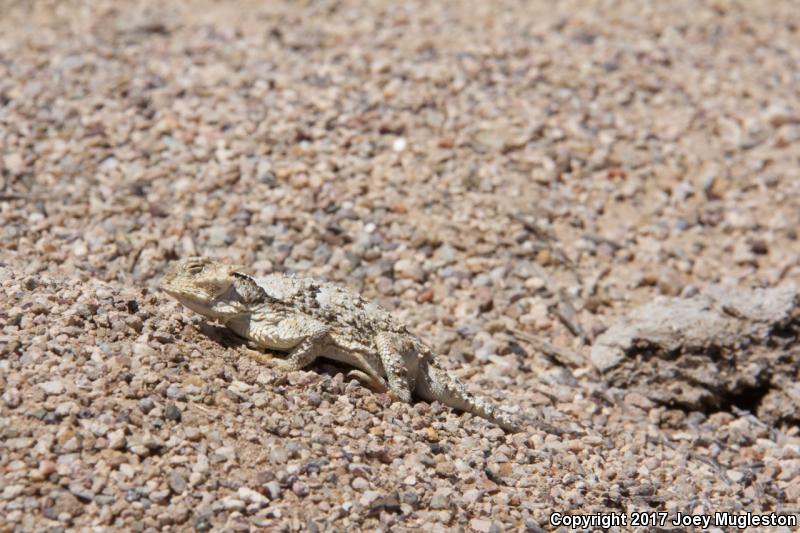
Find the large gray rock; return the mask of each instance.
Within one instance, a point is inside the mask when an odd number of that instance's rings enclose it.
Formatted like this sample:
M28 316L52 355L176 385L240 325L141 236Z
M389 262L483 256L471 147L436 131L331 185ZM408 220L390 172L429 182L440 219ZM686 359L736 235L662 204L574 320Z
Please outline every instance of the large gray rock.
M712 287L700 295L690 298L660 298L639 307L596 339L590 359L610 385L634 390L659 403L693 409L714 409L736 404L756 406L758 416L770 421L800 419L800 388L797 383L800 370L800 296L794 286L766 289L744 289L725 287Z

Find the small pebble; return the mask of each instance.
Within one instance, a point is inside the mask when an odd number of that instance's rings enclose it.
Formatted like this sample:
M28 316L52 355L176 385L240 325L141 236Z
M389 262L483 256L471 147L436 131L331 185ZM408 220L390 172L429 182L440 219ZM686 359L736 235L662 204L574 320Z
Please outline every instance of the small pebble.
M174 404L168 404L165 409L165 417L170 420L177 422L181 421L182 414L179 408Z

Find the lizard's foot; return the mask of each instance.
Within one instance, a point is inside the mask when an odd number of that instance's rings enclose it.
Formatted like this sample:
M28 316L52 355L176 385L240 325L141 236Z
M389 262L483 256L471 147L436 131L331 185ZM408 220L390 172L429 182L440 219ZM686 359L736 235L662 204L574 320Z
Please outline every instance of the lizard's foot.
M271 354L260 351L247 346L242 349L246 356L251 358L255 360L260 363L269 364L267 365L273 364L274 358Z
M253 349L245 348L244 350L247 356L250 357L258 362L273 368L276 368L282 371L287 372L298 370L297 365L291 360L273 356L273 354Z
M303 369L306 365L298 365L297 362L290 359L273 358L269 361L268 365L284 372L292 372L297 371Z
M359 381L360 383L374 392L381 393L387 392L388 388L386 384L383 380L359 370L352 370L346 375L350 378L353 378Z

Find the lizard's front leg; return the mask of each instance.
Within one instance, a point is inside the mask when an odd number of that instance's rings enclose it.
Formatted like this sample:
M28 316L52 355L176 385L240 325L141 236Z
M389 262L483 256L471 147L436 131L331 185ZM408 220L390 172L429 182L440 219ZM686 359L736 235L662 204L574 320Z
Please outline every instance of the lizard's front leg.
M330 341L327 328L321 327L313 332L290 351L286 359L272 359L272 365L282 370L289 372L299 370L309 365L319 356L323 355L326 350L330 345Z
M310 364L319 356L323 355L331 345L328 328L322 323L299 316L293 316L283 317L277 320L266 320L262 315L261 320L254 320L251 316L241 323L233 321L227 324L235 331L241 332L258 346L269 349L288 351L288 356L284 359L276 358L265 361L272 366L288 371L298 370Z

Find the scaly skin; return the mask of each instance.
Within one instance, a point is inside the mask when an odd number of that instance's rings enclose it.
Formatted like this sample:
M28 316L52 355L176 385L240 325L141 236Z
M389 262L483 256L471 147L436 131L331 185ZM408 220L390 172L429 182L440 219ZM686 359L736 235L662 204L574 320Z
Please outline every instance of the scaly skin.
M244 273L242 266L228 265L203 258L189 258L174 263L159 284L161 288L185 306L204 316L218 321L262 348L288 352L287 359L274 360L277 366L287 371L298 370L310 364L318 357L326 357L355 367L378 387L386 388L398 400L411 403L413 394L427 401L437 401L492 421L507 431L520 431L520 426L508 415L491 402L468 392L465 387L437 365L430 349L381 307L336 284L278 274L256 279Z

